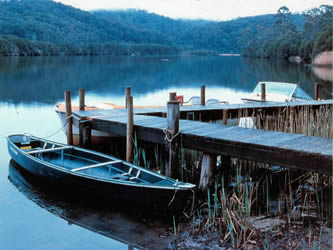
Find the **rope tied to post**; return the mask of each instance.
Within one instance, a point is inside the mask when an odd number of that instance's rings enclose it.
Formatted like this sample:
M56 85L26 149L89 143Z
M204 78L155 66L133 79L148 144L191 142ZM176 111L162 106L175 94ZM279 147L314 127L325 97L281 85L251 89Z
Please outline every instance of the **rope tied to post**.
M165 135L165 139L164 137L165 141L166 141L170 143L180 134L180 130L174 135L170 138L169 139L169 134L172 135L172 131L170 129L166 128L162 130L164 131L163 132Z
M68 123L70 119L70 117L71 119L73 115L71 115L65 118L66 121L57 131L50 135L45 137L41 137L42 139L46 139L51 137L55 135L61 131Z

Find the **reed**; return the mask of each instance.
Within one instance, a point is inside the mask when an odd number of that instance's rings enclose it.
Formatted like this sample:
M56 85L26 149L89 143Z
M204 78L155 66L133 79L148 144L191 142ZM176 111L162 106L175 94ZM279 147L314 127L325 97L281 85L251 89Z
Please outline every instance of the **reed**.
M311 136L318 136L326 138L332 138L333 134L332 119L332 105L323 105L318 108L306 107L295 107L291 108L287 107L283 109L280 108L275 112L268 114L264 111L259 112L256 114L253 113L251 117L254 124L254 128L260 129L277 131L284 132L289 132ZM247 113L245 112L241 112L240 117L246 117Z

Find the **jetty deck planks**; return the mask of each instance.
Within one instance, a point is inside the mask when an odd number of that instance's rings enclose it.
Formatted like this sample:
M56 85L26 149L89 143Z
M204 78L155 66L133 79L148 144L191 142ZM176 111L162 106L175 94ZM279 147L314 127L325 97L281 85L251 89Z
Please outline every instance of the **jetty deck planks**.
M197 121L185 120L180 120L180 136L184 147L209 153L219 154L271 164L289 168L296 168L332 175L332 167L333 155L332 151L333 145L331 139L280 132L268 131L230 126L226 126L221 123L206 123ZM150 115L156 113L165 113L167 108L161 107L156 108L150 108L134 109L134 129L138 139L154 143L165 144L163 129L167 129L167 118ZM119 136L126 136L127 109L112 109L114 110L73 111L74 120L78 121L87 119L91 121L92 129L104 131ZM190 112L197 111L203 112L215 110L222 113L223 109L256 108L267 108L286 107L285 105L279 104L257 103L253 104L221 105L199 106L181 106L181 112ZM306 106L310 105L333 105L333 100L327 101L319 101L307 102ZM292 103L288 103L288 106L298 105L302 106L302 102L296 102Z

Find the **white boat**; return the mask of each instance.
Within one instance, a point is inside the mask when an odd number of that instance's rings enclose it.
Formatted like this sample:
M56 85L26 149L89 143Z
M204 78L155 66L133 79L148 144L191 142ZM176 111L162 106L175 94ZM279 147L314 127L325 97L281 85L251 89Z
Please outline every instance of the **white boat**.
M261 97L261 84L265 84L266 95L265 98L265 102L287 102L298 101L313 100L309 95L296 84L292 83L278 82L258 82L256 86L251 94L240 99L245 103L254 102L262 102ZM256 125L255 118L249 117L244 117L239 119L238 127L251 128L256 128L255 123Z
M266 95L265 102L289 102L293 101L312 100L312 98L296 84L292 83L278 82L258 82L252 93L240 99L245 102L261 102L261 85L265 83Z
M111 136L110 134L102 131L99 131L92 129L91 134L91 142L94 144L99 143L104 141ZM85 106L85 110L101 110L110 109L121 108L111 103L96 103L96 104ZM58 103L55 110L58 115L60 120L63 125L66 123L66 113L65 104L63 103ZM78 145L79 141L79 128L73 124L72 126L73 136L73 143L74 145ZM79 106L75 105L72 105L72 111L76 111L79 110ZM67 126L64 126L63 130L65 134L67 130Z

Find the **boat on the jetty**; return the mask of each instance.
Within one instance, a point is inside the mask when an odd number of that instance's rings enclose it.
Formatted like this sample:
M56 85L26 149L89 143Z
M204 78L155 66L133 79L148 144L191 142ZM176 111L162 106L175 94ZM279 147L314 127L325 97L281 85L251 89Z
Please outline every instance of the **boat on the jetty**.
M251 94L240 99L245 102L261 102L261 85L265 83L266 95L265 102L285 102L311 100L313 99L295 83L275 82L258 82L256 86Z
M46 140L27 134L15 134L7 137L8 147L9 154L15 162L34 175L53 182L66 185L69 188L102 196L114 200L123 200L125 201L147 203L166 207L170 205L178 207L184 202L186 197L193 192L195 185L178 181L167 177L149 170L121 160L111 156L90 150Z
M265 102L288 102L295 101L314 100L310 96L301 89L298 85L293 83L277 82L258 82L256 86L251 94L240 99L245 103L258 102L264 102L261 99L261 85L265 83L265 92L266 90L265 98ZM255 124L257 119L253 117L243 117L239 119L238 126L246 128L256 128Z

